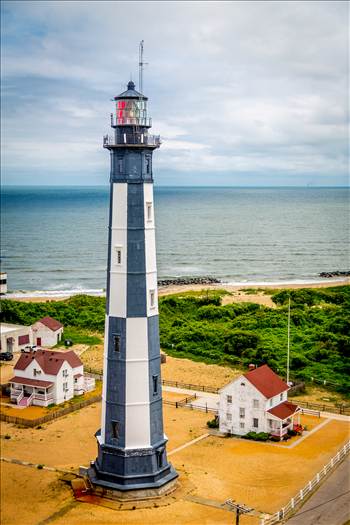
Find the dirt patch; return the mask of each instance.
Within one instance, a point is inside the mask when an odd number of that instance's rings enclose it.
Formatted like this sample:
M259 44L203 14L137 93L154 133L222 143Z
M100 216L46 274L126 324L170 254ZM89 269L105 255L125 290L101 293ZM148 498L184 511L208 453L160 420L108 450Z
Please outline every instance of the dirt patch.
M276 308L275 304L272 300L270 295L265 295L263 291L252 294L245 293L242 289L241 291L235 291L231 292L231 295L225 295L222 299L222 305L225 305L235 303L254 303L272 308Z
M103 366L103 354L104 348L103 343L99 345L94 345L89 348L82 353L80 357L84 365L97 372L102 372Z
M162 379L212 387L216 388L220 388L237 377L242 373L239 369L233 369L228 367L192 361L188 359L180 359L167 356L166 363L162 364L161 369L162 375Z
M13 525L16 523L26 525L36 525L56 512L67 502L72 500L71 492L68 486L60 482L58 474L32 468L1 462L1 474L3 482L1 484L1 525Z

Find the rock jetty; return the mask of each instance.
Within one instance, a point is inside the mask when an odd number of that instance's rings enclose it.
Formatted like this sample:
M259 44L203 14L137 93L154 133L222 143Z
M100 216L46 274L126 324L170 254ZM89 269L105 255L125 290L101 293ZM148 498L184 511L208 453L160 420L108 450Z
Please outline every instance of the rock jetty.
M161 286L187 285L198 285L196 284L205 285L218 284L222 282L219 279L211 277L179 277L181 278L166 279L158 280L158 285Z
M350 276L350 271L336 271L332 272L322 272L318 275L323 278L342 277L346 277Z

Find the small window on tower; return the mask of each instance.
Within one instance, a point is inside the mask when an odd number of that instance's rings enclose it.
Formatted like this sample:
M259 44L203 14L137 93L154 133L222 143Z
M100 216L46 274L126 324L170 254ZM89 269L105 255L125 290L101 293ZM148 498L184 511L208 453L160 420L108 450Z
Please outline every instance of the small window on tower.
M116 352L120 352L120 335L115 335L113 336L114 342L114 351Z
M155 308L155 290L150 290L150 308Z
M152 376L153 384L153 395L157 395L158 393L158 375L154 375Z
M118 167L119 173L122 173L123 171L123 161L124 160L120 159L118 161Z
M113 438L118 439L119 435L120 423L117 421L112 420L111 422L112 428L112 434Z
M122 247L120 246L116 246L115 249L115 254L116 252L115 259L115 264L119 266L122 264Z
M146 173L149 174L150 174L151 170L151 161L149 157L146 157Z
M151 202L147 202L146 204L147 212L147 221L150 222L152 221L152 204Z

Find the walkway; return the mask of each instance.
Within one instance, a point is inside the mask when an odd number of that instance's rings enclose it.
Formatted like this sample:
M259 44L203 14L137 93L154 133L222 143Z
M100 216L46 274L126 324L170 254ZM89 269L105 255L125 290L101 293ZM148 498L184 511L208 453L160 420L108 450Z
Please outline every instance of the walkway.
M324 482L311 498L305 504L294 517L287 521L287 525L344 525L350 518L350 500L349 496L350 492L350 457L348 456Z

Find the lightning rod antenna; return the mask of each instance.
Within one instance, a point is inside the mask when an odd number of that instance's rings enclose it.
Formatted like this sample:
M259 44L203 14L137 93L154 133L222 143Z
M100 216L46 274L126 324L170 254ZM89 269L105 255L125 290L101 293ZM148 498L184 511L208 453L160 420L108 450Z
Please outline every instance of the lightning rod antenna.
M139 45L139 87L140 93L143 93L143 73L144 65L146 65L147 64L143 61L144 45L144 40L141 40L140 44Z

